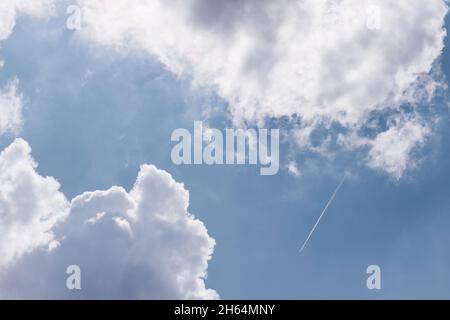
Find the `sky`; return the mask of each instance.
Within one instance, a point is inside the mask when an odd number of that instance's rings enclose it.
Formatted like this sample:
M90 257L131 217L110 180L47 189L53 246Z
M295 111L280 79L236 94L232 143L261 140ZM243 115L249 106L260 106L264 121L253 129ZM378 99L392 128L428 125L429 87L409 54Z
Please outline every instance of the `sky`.
M157 0L142 0L132 7L125 1L8 0L0 4L0 87L0 253L0 298L254 299L450 299L450 207L448 186L450 147L446 138L450 133L447 79L450 75L450 56L446 34L448 4L441 0L393 1L261 1L241 0L227 2L199 0L164 2ZM215 128L280 128L280 173L263 177L256 165L175 165L171 159L171 133L179 127L192 131L196 120ZM345 181L304 250L298 251L344 175ZM81 266L82 290L66 289L67 268L70 264ZM377 264L381 270L381 290L368 290L366 268ZM67 29L67 7L74 4L80 7L81 29Z

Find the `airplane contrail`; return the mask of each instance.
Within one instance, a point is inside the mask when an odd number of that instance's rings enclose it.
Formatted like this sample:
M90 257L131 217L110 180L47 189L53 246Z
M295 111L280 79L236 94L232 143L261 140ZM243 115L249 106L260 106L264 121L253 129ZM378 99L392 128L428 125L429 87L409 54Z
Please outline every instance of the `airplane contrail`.
M323 210L320 216L309 234L307 238L303 244L300 250L300 254L303 251L312 235L320 222L323 216L326 212L329 207L333 201L336 195L339 191L343 184L346 178L346 173L343 178L339 184Z

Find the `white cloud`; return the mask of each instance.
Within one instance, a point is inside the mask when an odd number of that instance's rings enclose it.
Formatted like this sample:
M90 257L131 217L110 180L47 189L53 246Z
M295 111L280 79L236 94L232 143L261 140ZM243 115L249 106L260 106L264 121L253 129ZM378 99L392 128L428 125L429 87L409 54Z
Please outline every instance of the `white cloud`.
M67 206L67 202L63 194L59 192L59 183L53 178L40 176L35 170L37 166L30 155L31 150L28 144L22 139L17 139L0 154L0 269L8 266L24 255L38 248L48 246L54 239L54 234L52 230L55 224L62 220Z
M0 3L0 41L8 39L12 33L18 16L25 15L41 18L48 16L53 12L55 0L2 0ZM13 79L4 88L0 88L0 136L8 132L15 134L19 131L22 125L22 99L20 94L18 94L18 79ZM5 61L0 59L0 70L4 65Z
M190 76L197 85L214 88L228 102L236 125L246 121L261 123L271 117L296 116L301 119L300 130L309 132L319 125L337 123L349 130L350 136L359 131L372 113L389 108L399 109L407 94L415 98L414 105L423 94L410 94L419 90L417 77L431 72L433 64L441 54L445 32L443 27L447 6L444 0L416 0L413 4L406 0L349 0L259 1L185 0L181 1L141 0L130 6L127 0L117 0L112 3L98 0L77 0L83 7L83 35L101 44L121 47L142 48L158 59L178 76ZM436 79L428 78L427 88L433 87ZM379 17L373 17L374 2L378 7Z
M392 127L376 136L374 140L369 141L367 145L371 146L369 153L368 164L371 167L385 170L395 178L399 180L408 167L415 167L415 161L411 154L415 148L424 144L426 137L430 132L430 128L418 122L405 122L405 123Z
M37 166L30 156L30 148L25 141L18 139L0 155L0 253L2 269L0 273L0 296L7 298L139 298L194 299L218 298L217 292L206 288L204 281L209 260L216 242L209 236L204 224L188 213L189 195L182 184L175 182L168 173L148 165L142 166L133 189L129 192L118 186L105 191L87 192L74 198L69 205L62 193L58 191L59 185L54 179L41 177L35 170ZM66 268L74 263L82 268L82 290L78 292L69 291L65 288Z
M27 15L42 18L47 16L53 12L55 0L2 0L0 3L0 41L6 39L10 36L12 32L16 22L16 18L21 15Z
M22 125L22 109L23 103L21 95L17 92L18 80L14 79L7 84L4 88L0 88L0 135L7 133L5 132L17 133L20 129Z
M63 194L58 191L59 185L55 179L38 175L35 170L37 166L30 155L31 150L28 144L22 139L17 139L0 154L0 269L7 267L26 254L38 248L49 245L53 248L57 245L54 241L53 226L64 217L64 210L67 202ZM54 0L2 0L0 4L0 41L6 40L11 34L15 25L17 17L21 15L29 15L37 17L45 17L52 11ZM21 129L23 101L22 96L18 92L18 81L15 77L7 83L0 91L0 136L8 132L15 134ZM0 60L0 70L4 65L4 60Z
M169 174L152 166L143 166L133 190L129 193L120 187L114 187L109 190L84 193L69 203L60 191L58 182L53 178L40 176L36 170L37 165L31 157L31 148L23 139L17 139L0 154L0 296L19 298L70 298L77 294L65 289L66 266L75 263L82 266L84 287L80 297L91 298L119 297L126 298L218 298L217 292L205 288L206 271L215 243L209 236L204 224L188 213L189 196L183 185L175 182ZM45 18L53 12L55 0L2 0L0 4L0 41L5 40L11 35L18 17L24 15ZM17 133L21 128L23 100L18 91L18 80L13 79L0 92L0 135L8 132ZM2 59L0 69L5 64Z
M413 152L424 145L428 136L431 134L431 128L429 123L423 121L414 115L406 117L402 116L393 117L392 122L388 124L388 128L384 131L376 135L374 139L364 138L353 136L341 136L340 139L342 144L351 149L355 147L362 148L368 148L367 163L369 167L387 172L395 179L399 180L407 169L416 167L417 161L413 156Z
M301 176L301 172L297 165L294 161L292 161L288 163L287 168L288 172L292 175L297 177Z

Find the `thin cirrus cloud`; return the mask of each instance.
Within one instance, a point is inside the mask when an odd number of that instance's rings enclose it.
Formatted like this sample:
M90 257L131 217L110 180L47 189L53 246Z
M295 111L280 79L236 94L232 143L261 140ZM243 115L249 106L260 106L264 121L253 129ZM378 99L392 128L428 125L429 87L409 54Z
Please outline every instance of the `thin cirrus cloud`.
M209 236L204 224L188 212L189 195L182 184L175 182L169 174L150 165L142 166L133 189L129 192L118 186L108 190L83 193L69 202L59 190L59 183L53 178L40 176L36 171L37 165L31 156L31 148L23 139L17 139L0 154L0 298L84 298L215 299L219 297L216 291L204 287L208 264L216 242ZM71 293L65 286L66 267L74 264L79 265L83 273L83 290Z
M289 134L292 141L302 150L329 152L328 144L333 140L344 149L366 149L366 164L370 167L382 170L399 180L414 163L413 151L424 144L431 131L432 122L418 112L419 105L430 102L438 90L444 86L437 72L436 62L441 54L445 35L444 20L448 9L445 0L420 0L412 2L405 0L383 0L379 1L357 0L332 1L326 0L291 1L213 0L165 1L160 0L140 1L131 6L124 0L109 2L97 0L77 0L82 8L83 36L103 45L144 49L177 75L190 77L197 86L212 88L227 101L235 124L262 123L269 119L284 117L295 119L296 127ZM380 114L388 114L387 127L377 128L376 135L364 135L365 129L371 125L370 120ZM324 127L328 132L319 148L312 143L311 134ZM400 151L384 150L387 142L401 145ZM336 135L331 128L338 125L343 129ZM412 107L413 111L405 111L404 105ZM413 135L403 134L410 130Z

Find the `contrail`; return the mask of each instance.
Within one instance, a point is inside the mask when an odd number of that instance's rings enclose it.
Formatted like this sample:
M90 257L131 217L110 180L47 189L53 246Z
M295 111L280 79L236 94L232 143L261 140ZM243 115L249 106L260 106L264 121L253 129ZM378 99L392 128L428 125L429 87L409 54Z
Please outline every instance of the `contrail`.
M300 250L300 254L303 251L309 240L320 222L323 216L326 212L329 207L333 201L337 193L338 193L346 178L346 173L343 178L339 184L323 210L320 216L309 234L307 238L303 244Z

